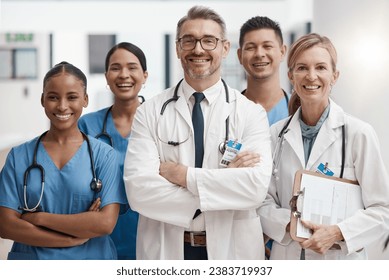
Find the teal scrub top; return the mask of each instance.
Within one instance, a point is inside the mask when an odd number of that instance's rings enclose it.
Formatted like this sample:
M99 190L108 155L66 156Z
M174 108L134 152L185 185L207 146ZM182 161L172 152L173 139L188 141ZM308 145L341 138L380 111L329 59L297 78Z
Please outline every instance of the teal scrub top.
M288 101L290 97L291 96L287 95L288 98L285 97L280 100L268 113L267 111L268 122L269 120L269 126L279 121L280 120L284 119L289 116L288 107Z
M136 245L137 227L139 214L131 209L127 201L127 208L122 207L117 223L111 236L116 246L118 254L118 259L136 259ZM106 131L112 139L113 144L113 148L117 151L118 157L117 163L120 169L120 188L125 190L123 178L123 173L124 163L129 137L125 138L120 135L114 124L111 112L109 112L106 123ZM106 114L110 107L91 113L87 114L81 117L78 123L80 130L94 138L103 131L103 126ZM109 141L107 137L100 137L97 139L109 144Z

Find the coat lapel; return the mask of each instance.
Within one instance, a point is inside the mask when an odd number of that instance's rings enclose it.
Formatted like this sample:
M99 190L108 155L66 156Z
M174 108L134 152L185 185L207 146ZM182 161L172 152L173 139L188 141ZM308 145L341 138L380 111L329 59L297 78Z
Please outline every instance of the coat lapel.
M307 163L306 169L312 169L312 167L317 168L314 166L325 151L340 137L342 137L342 134L337 133L336 129L343 125L344 125L344 117L343 110L332 101L330 101L331 103L330 111L329 115L327 119L323 124L318 134L312 149L309 159Z
M190 127L192 132L191 133L193 136L193 126L190 111L187 103L184 96L180 96L175 105L175 108L176 110L181 116L185 121L187 123L188 127Z
M219 152L219 146L222 141L224 141L225 135L226 125L226 120L231 113L236 101L236 97L230 89L230 103L226 102L224 91L215 101L214 108L213 108L209 117L209 124L206 126L205 131L204 159L203 162L205 168L208 162L211 166L215 166L215 161L219 160L218 154ZM230 139L233 131L229 131L229 132ZM230 123L234 120L230 119ZM231 124L229 127L231 128Z
M299 160L301 164L301 167L305 167L304 151L303 146L301 130L299 120L300 110L302 109L299 109L294 115L288 127L289 131L285 134L284 138L288 143L295 154L295 155ZM281 160L290 160L284 158Z

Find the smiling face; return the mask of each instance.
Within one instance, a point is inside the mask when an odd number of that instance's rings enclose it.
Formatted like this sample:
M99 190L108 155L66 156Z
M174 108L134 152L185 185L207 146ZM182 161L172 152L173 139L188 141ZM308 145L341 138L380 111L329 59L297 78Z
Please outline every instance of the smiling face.
M300 97L302 106L315 105L319 105L324 108L328 105L330 92L332 87L336 82L339 75L339 71L334 71L330 54L325 48L318 46L314 46L303 51L297 56L293 67L288 74L290 81L299 97Z
M46 114L50 121L50 129L60 130L75 129L77 128L77 122L82 113L83 107L88 106L88 97L85 91L85 86L83 82L75 76L68 73L63 72L49 78L46 82L43 91L41 102Z
M238 57L240 62L244 67L249 78L257 80L265 79L273 76L274 75L278 75L279 71L279 67L285 56L286 46L281 44L280 40L278 39L274 30L270 29L259 29L248 32L244 35L242 47L238 49Z
M224 41L222 35L222 30L219 24L212 20L196 19L187 21L182 25L179 38L190 36L196 39L200 39L206 36L210 36L221 39L217 43L216 49L207 51L202 48L200 42L197 42L195 48L192 50L186 51L181 48L178 42L176 44L176 48L177 56L181 61L186 81L193 87L200 80L204 82L209 86L213 85L220 79L221 71L221 65L222 59L226 57L229 51L230 45L229 41Z
M132 53L125 49L119 47L110 57L107 71L105 75L107 83L115 96L116 99L122 100L127 101L125 100L137 99L138 94L141 89L147 78L147 72L142 69L139 59Z

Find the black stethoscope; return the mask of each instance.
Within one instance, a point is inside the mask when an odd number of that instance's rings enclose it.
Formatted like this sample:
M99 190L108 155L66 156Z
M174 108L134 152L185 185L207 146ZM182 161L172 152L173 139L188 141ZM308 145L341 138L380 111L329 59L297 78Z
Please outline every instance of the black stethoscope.
M33 156L33 160L32 164L28 167L24 173L23 185L24 197L24 207L19 207L19 209L28 212L34 212L42 210L40 204L43 197L45 181L45 170L42 165L37 163L37 154L38 148L42 138L46 135L48 131L46 131L39 137L36 143L34 150ZM41 175L41 190L40 197L37 203L33 208L29 208L27 201L27 183L30 172L34 169L38 169ZM93 177L90 186L91 190L95 192L95 194L99 193L102 189L103 185L101 180L96 177L95 167L93 157L93 153L90 142L87 136L82 132L81 132L88 145L88 150L90 158L92 173Z
M168 104L174 101L176 102L179 98L178 93L178 89L183 80L182 78L177 84L174 91L173 97L172 97L164 102L161 108L160 115L157 122L157 136L159 140L163 143L174 146L177 146L181 144L186 142L189 139L190 135L190 127L188 130L187 137L182 141L176 141L170 140L166 141L161 139L159 131L159 123L160 119L163 115L166 108ZM221 154L224 154L228 140L229 140L229 116L228 116L225 122L226 130L225 136L225 140L219 144L219 148L218 148ZM229 91L227 85L223 79L221 79L225 90L225 98L227 103L229 103Z
M278 137L275 150L273 154L273 167L272 174L277 181L278 177L276 175L278 171L279 164L281 160L284 138L285 134L289 131L289 127L288 129L290 123L293 118L294 114L286 121L286 123L285 124L278 135ZM341 169L340 178L343 178L344 169L345 157L345 125L342 125L342 156Z
M108 117L110 112L111 112L113 106L114 105L110 106L105 114L104 118L103 123L102 131L94 137L97 139L103 137L107 138L109 142L108 144L112 147L114 147L114 143L113 139L106 129ZM145 102L145 98L143 96L139 95L138 94L138 98L141 105L142 104Z

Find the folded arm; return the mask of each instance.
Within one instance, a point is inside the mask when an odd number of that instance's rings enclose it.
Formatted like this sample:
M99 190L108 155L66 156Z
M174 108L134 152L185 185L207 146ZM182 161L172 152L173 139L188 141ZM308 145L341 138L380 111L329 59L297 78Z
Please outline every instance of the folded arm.
M80 238L54 231L43 227L39 227L21 218L22 215L17 211L4 207L0 207L0 220L2 221L0 224L0 234L1 238L13 240L16 242L23 243L31 246L48 247L71 247L80 245L88 241L88 238Z
M36 226L47 228L59 232L79 238L92 238L110 234L115 226L118 216L120 204L110 204L97 211L93 210L75 214L55 214L43 212L31 213L26 213L21 216L22 219Z
M160 175L170 182L178 186L183 187L187 187L187 173L188 167L177 163L171 162L162 162L160 165ZM244 151L238 154L231 162L228 166L228 168L235 168L252 167L260 161L260 155L256 153L248 151Z

